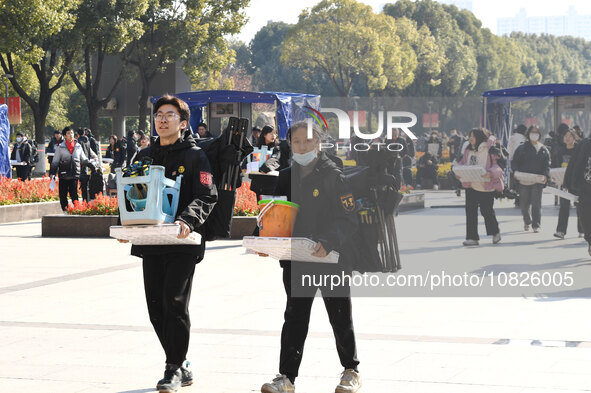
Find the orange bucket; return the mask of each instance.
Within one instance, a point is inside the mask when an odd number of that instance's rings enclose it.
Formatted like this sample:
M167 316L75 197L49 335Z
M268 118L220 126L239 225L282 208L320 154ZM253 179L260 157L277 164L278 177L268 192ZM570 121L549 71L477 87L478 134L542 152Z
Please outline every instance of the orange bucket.
M260 212L257 218L257 224L259 228L259 237L291 237L296 217L299 210L299 205L288 201L269 199L258 201L260 208Z

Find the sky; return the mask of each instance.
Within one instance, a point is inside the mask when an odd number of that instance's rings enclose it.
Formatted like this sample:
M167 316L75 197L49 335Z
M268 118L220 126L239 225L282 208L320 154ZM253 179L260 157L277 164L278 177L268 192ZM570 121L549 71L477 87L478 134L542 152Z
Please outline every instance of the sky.
M495 34L497 27L497 18L515 16L521 8L524 8L528 16L549 16L566 15L570 5L575 7L578 14L591 14L591 1L586 0L473 0L473 11L477 18L483 22L484 27L488 27ZM251 0L250 5L246 10L249 21L239 34L234 37L240 40L249 43L259 29L270 21L282 21L288 23L296 23L299 15L303 9L312 7L321 0ZM383 6L390 1L378 0L362 0L361 2L372 6L375 12L380 12Z

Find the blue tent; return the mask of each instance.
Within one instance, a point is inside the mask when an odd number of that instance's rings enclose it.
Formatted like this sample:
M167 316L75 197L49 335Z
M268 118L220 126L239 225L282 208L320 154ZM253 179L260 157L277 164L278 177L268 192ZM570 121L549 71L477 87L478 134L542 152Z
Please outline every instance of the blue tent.
M277 105L277 120L280 138L285 138L288 129L292 123L305 120L308 117L302 109L305 105L320 111L320 96L316 95L282 92L257 92L222 90L204 91L188 92L175 94L175 96L187 102L191 111L191 117L190 124L193 130L197 130L197 124L202 121L202 109L210 103L224 102L253 103L265 103ZM152 97L150 102L154 103L161 97Z
M497 137L502 138L505 147L512 128L511 102L517 101L548 98L554 98L554 130L557 130L560 120L558 102L557 97L566 96L591 96L591 85L581 84L546 84L542 85L532 85L489 91L483 93L483 112L484 126L493 132Z
M8 109L7 105L2 104L0 107L0 176L11 178L11 167L10 162L9 149L10 127L8 119Z
M567 96L591 96L591 85L579 84L545 84L543 85L532 85L489 91L483 93L483 112L482 116L485 127L502 140L504 146L507 146L508 140L513 129L512 125L511 102L536 99L554 98L554 130L557 130L561 117L559 112L558 97ZM506 171L507 176L510 166L510 161Z

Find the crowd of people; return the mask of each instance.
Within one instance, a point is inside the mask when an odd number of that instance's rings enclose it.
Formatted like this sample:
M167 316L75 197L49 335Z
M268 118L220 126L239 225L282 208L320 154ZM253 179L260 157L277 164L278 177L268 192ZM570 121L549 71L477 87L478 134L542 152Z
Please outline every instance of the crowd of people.
M568 199L560 196L558 220L554 237L564 240L567 230L572 199L578 198L576 205L577 219L577 233L589 243L589 252L591 256L591 195L585 193L591 186L590 139L586 139L580 127L571 127L563 123L558 128L556 132L550 132L544 140L539 126L518 125L513 131L505 151L499 141L485 129L474 129L470 131L468 142L464 143L460 149L462 156L455 164L478 166L484 169L481 181L466 181L459 175L455 175L465 190L466 196L466 239L463 244L468 247L480 244L477 229L477 212L479 207L485 222L487 235L492 236L495 244L501 240L500 231L493 207L494 198L508 196L515 199L515 204L520 208L523 219L524 231L540 232L542 216L541 211L543 191L549 184L571 194ZM563 172L564 180L553 179L550 174L552 168L565 168ZM504 178L505 174L510 175L507 182Z

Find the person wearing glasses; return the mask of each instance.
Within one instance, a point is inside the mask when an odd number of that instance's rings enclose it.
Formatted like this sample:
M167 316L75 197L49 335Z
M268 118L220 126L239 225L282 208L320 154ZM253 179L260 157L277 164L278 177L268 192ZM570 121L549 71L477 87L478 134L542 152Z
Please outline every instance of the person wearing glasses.
M143 272L145 292L150 320L166 355L164 377L157 382L157 389L162 393L176 392L179 387L193 384L193 376L186 360L190 334L189 302L195 266L203 259L205 250L205 241L198 245L132 245L131 254L143 258ZM154 165L165 166L165 176L170 179L175 179L182 174L178 206L175 222L181 229L178 238L187 238L192 230L203 235L202 226L217 202L217 191L213 180L209 162L205 152L198 147L189 128L190 113L187 103L172 95L164 95L155 104L153 110L156 130L158 137L153 144L138 153L136 159L141 161L143 157L151 157Z

